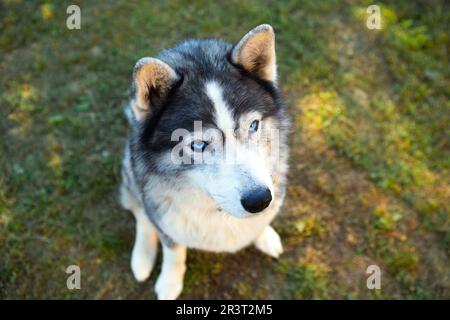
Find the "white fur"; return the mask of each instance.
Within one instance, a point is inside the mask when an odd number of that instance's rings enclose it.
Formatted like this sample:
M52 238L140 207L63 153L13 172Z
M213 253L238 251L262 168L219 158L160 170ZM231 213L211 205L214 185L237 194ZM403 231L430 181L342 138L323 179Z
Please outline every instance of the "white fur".
M158 243L158 235L156 229L150 222L143 210L137 210L135 214L136 220L136 238L132 253L131 266L134 275L137 281L141 282L146 280L149 276L154 265L156 258Z
M128 190L122 187L121 190L121 202L122 206L129 210L134 214L136 222L136 236L133 248L131 262L131 268L134 276L138 282L144 282L149 276L156 260L158 243L158 235L156 230L147 217L143 208L134 196L130 194Z
M206 93L210 99L213 103L215 110L215 115L216 123L219 129L226 131L233 129L234 125L234 121L231 112L223 98L222 94L223 92L218 83L214 81L212 81L205 84Z
M166 193L165 197L170 197L171 205L162 217L160 221L160 226L175 242L180 243L192 248L218 252L235 252L240 249L251 244L271 221L275 215L278 208L277 203L267 209L262 213L244 218L237 218L226 212L220 210L217 204L206 194L200 190L191 187L191 188L174 192ZM163 196L159 191L157 196Z
M186 246L178 245L174 248L170 248L163 245L163 251L164 257L161 272L156 282L155 291L159 300L173 300L177 298L182 291L184 274L186 269L185 263L186 257Z
M283 251L283 249L280 237L274 229L270 226L266 226L266 227L259 237L256 239L255 244L256 248L257 248L264 253L277 259Z

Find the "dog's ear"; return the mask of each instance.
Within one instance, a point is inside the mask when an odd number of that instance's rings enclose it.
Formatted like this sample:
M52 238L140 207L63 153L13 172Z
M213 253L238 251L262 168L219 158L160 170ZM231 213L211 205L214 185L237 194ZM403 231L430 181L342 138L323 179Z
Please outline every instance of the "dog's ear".
M157 101L164 99L174 84L176 84L180 78L171 67L159 59L146 57L141 59L136 63L133 74L132 97L131 107L137 119L142 120L147 114L151 113L152 105Z
M234 47L232 51L231 58L232 62L243 67L246 71L253 73L262 79L276 83L277 79L275 44L275 35L272 27L266 23L255 28L246 34Z

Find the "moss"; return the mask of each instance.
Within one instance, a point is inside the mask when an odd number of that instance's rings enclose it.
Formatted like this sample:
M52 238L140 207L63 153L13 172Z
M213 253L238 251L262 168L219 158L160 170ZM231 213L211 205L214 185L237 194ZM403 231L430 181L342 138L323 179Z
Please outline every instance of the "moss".
M300 264L283 261L279 264L278 268L287 284L287 287L283 293L283 298L290 299L324 299L329 298L327 278L327 273L320 264L312 263Z

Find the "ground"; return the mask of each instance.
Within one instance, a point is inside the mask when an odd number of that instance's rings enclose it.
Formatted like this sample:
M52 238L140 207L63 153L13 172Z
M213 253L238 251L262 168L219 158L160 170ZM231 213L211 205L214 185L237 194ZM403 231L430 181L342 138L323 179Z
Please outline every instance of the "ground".
M329 298L350 299L450 299L450 162L449 5L443 1L380 1L382 30L369 30L366 25L368 1L229 1L219 4L202 1L144 1L135 5L126 0L106 1L78 1L81 11L81 30L67 30L66 25L66 8L72 1L33 1L3 0L0 7L0 221L0 298L125 299L153 299L153 288L159 264L149 280L140 285L133 279L129 263L134 234L134 222L131 214L120 208L117 201L121 150L128 128L122 109L126 105L133 64L141 57L155 55L162 49L188 37L220 37L233 42L260 23L270 23L275 28L281 88L285 94L292 122L290 173L287 199L281 213L274 223L283 240L285 251L278 261L249 248L233 255L190 251L184 291L180 298L315 299ZM82 274L81 290L67 290L65 268L73 264L80 265ZM368 290L366 286L366 267L374 263L382 270L381 290Z

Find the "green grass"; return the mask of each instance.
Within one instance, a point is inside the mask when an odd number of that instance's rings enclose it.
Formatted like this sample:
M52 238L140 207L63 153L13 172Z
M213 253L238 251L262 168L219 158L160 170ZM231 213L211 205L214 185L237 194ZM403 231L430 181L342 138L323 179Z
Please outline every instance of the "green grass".
M162 49L188 37L220 37L234 42L259 23L271 23L276 31L279 72L293 122L291 171L286 203L274 226L282 235L286 252L277 262L250 248L235 255L189 252L184 298L315 298L372 299L389 298L450 299L450 173L450 108L448 8L443 2L380 1L383 30L368 30L365 25L367 1L235 1L215 4L205 1L146 1L135 5L123 0L102 2L78 1L82 11L82 30L69 31L65 26L67 2L3 0L0 5L0 89L0 298L30 298L97 299L154 298L153 287L158 265L148 282L138 285L132 278L129 262L134 233L134 220L117 203L121 150L127 131L123 108L126 103L133 64L141 57L155 55ZM373 292L366 288L366 267L375 263L382 268L382 290ZM82 290L67 291L65 268L78 263L82 273Z

